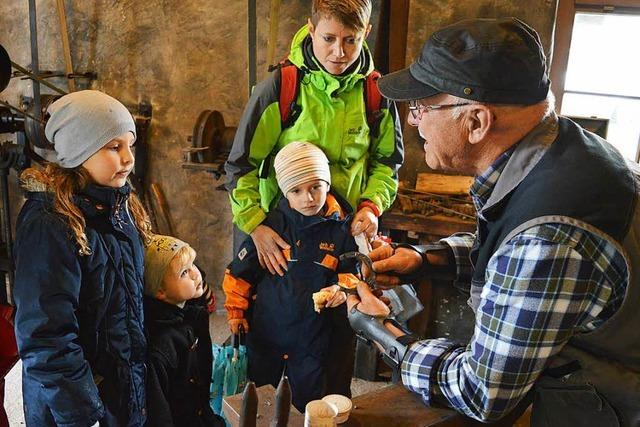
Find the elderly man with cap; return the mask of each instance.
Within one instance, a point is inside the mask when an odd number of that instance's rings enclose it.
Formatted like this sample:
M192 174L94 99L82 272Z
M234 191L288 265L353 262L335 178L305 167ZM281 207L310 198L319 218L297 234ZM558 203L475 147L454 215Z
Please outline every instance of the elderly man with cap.
M431 168L476 175L470 192L477 210L477 229L475 234L457 234L427 247L383 246L370 253L380 280L388 285L398 284L402 278L388 273L426 277L437 269L448 268L456 276L455 285L470 293L469 303L475 314L474 332L469 344L462 345L445 338L421 340L385 319L386 307L360 282L359 297L348 297L349 317L355 331L379 344L386 361L400 371L404 386L420 395L426 404L442 403L483 422L510 417L533 401L532 425L640 426L640 312L635 305L640 298L640 271L637 168L628 164L610 144L566 118L555 116L543 50L536 32L517 18L465 20L435 32L427 41L418 60L407 69L385 76L378 82L383 95L393 100L410 102L409 124L416 126L424 141L425 161Z

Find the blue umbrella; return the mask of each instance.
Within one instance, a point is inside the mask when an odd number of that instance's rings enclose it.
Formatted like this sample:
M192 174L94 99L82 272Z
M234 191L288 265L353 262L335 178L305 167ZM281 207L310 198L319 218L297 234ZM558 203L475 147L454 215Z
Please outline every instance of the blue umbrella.
M222 410L222 397L234 395L243 391L247 380L247 362L246 347L240 344L241 336L244 336L244 332L241 328L240 334L233 335L232 341L232 345L213 345L213 355L214 359L210 398L210 405L215 413L224 417Z

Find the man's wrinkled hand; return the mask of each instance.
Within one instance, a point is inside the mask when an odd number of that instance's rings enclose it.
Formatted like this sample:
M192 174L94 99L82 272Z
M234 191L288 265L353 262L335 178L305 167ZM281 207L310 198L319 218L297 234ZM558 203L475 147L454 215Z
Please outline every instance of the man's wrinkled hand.
M287 261L282 251L284 249L289 249L290 245L279 236L274 230L267 226L261 224L253 230L250 235L256 248L260 265L268 270L273 275L277 274L283 276L287 269Z
M421 267L423 261L421 256L417 251L407 248L398 248L394 249L391 245L385 244L381 244L374 249L368 254L373 263L373 267L376 273L376 284L381 287L392 287L402 284L401 279L396 275L403 275L413 273Z

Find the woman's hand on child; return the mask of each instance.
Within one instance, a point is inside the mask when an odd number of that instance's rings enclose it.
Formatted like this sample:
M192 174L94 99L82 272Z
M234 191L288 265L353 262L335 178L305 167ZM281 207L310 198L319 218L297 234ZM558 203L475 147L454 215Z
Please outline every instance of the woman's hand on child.
M282 251L284 249L289 249L290 245L285 241L272 229L265 225L258 225L250 235L256 247L259 262L262 267L267 269L271 274L283 276L287 270L287 261Z
M328 291L333 294L327 301L325 307L330 308L336 307L346 302L347 298L346 294L342 291L338 285L334 285L321 289L321 291Z
M238 319L230 319L228 320L228 324L230 329L233 334L238 334L240 325L242 325L244 329L244 333L249 331L249 325L246 319L242 318Z
M371 241L376 236L378 227L378 219L374 212L368 207L362 207L354 216L351 226L351 234L355 236L361 233L365 233L367 240Z

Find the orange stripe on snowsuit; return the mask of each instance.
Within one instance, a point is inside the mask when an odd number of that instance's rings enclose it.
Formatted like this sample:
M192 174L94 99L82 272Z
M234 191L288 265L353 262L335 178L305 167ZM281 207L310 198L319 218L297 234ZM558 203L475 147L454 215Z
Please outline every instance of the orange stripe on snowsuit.
M252 285L241 278L236 278L230 274L229 270L226 269L223 283L222 285L226 298L224 306L227 311L227 315L228 319L238 319L244 317L244 311L248 309L249 305L249 299Z
M338 264L338 260L337 258L332 256L333 255L326 254L320 264L323 266L335 271L337 268Z

